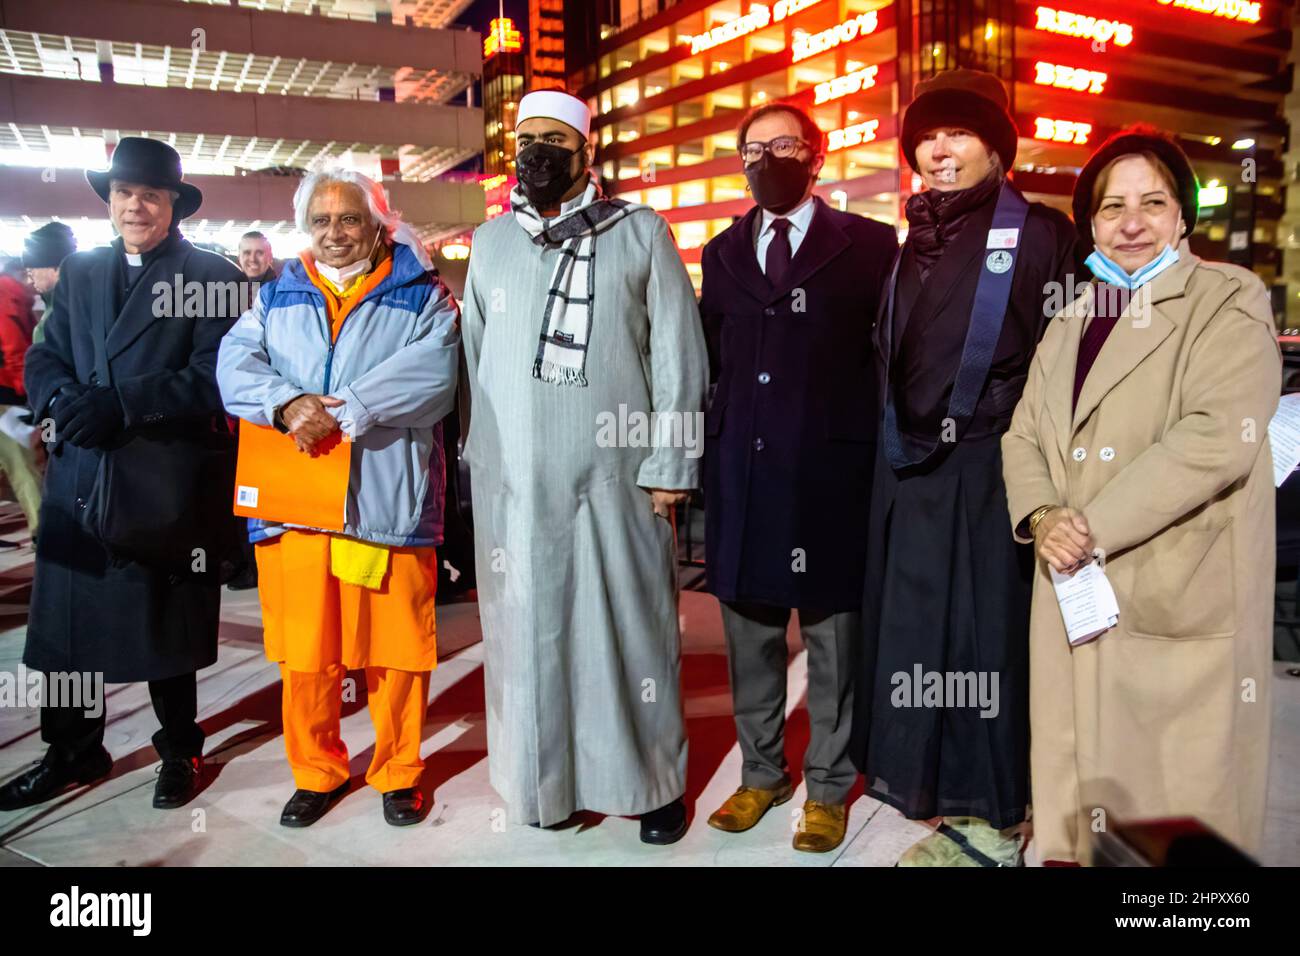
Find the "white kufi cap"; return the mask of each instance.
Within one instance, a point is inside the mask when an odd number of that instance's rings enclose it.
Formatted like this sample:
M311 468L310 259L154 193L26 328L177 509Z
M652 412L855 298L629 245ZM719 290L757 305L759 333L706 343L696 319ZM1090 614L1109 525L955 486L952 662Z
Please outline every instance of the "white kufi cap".
M586 139L590 135L591 113L583 101L567 93L556 90L542 90L528 93L520 101L515 123L516 128L527 119L539 117L554 119L564 123L578 131Z

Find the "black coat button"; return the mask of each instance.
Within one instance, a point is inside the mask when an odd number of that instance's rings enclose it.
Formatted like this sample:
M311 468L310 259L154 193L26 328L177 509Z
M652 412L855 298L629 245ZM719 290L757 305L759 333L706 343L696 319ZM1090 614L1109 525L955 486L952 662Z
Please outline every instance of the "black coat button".
M763 450L765 446L765 441L761 438L756 438L753 443L753 446L755 450L759 451Z
M772 307L768 307L764 309L764 316L771 317L776 315L776 309Z
M761 384L767 384L771 381L771 377L769 373L765 372L760 372L757 377L757 381Z

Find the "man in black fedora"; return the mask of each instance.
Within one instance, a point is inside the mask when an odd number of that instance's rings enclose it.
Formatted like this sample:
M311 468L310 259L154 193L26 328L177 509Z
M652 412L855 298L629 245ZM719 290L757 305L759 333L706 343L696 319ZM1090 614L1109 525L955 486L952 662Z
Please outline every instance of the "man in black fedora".
M1001 81L990 73L958 68L921 81L903 119L900 148L927 188L906 201L909 234L894 267L874 331L881 366L883 420L873 486L863 607L864 639L855 700L852 752L869 793L912 819L945 818L937 832L911 848L899 862L905 866L1015 866L1021 862L1028 792L1028 620L1033 554L1008 534L1000 443L1023 389L1034 350L1051 316L1044 309L1079 267L1075 231L1065 214L1025 199L1008 178L1017 153L1018 135Z
M179 232L179 223L199 209L202 193L182 178L180 156L162 141L131 137L120 140L107 172L87 171L87 181L105 203L118 237L110 245L72 255L63 261L43 339L26 354L25 384L35 419L44 424L50 454L23 664L44 674L39 720L47 751L38 765L0 787L0 810L15 810L42 802L74 785L91 783L109 774L113 760L104 746L104 683L147 681L161 728L152 739L163 761L154 794L154 807L169 808L186 804L200 786L204 734L197 723L196 671L215 662L222 560L232 502L225 476L233 474L233 449L214 376L219 341L240 313L243 276L221 256L195 249Z

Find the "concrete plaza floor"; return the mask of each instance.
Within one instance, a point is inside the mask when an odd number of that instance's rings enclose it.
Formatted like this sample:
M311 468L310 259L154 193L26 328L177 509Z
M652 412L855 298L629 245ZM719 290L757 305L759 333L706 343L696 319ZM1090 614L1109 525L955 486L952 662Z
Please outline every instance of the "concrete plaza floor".
M539 830L503 822L504 807L488 782L480 631L475 603L439 607L439 666L433 675L423 745L432 810L419 826L397 829L383 823L379 794L363 784L372 736L364 698L345 706L342 730L352 756L353 791L324 818L306 830L280 828L279 811L293 789L281 739L278 672L262 653L260 615L256 591L224 592L219 662L199 674L199 716L207 734L208 786L182 810L156 811L150 803L158 763L149 739L156 725L145 684L109 686L106 745L117 761L110 778L37 807L0 816L0 866L275 865L688 865L891 866L908 846L931 831L927 823L911 821L858 791L850 809L848 838L836 851L818 856L791 850L794 815L804 799L802 780L794 801L771 812L752 831L734 836L708 828L704 819L739 783L740 760L732 721L724 644L717 604L707 593L682 592L683 676L690 751L687 801L693 816L688 834L671 848L641 845L637 820L584 814L559 831ZM1273 756L1267 838L1263 863L1300 864L1300 680L1275 667ZM33 559L30 547L0 552L0 671L17 672L22 652ZM0 707L0 781L26 768L44 752L35 708ZM796 773L807 737L805 654L792 627L787 746ZM25 535L8 505L0 511L0 535L14 541Z

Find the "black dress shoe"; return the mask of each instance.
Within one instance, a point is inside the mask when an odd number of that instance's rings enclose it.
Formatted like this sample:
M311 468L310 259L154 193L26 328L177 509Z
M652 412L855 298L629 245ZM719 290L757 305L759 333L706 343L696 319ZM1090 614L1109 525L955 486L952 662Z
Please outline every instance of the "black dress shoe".
M296 791L284 807L280 820L281 825L288 827L299 828L310 826L319 819L339 800L348 792L350 781L346 781L334 790L329 792L320 792L302 789Z
M543 829L551 831L561 830L568 826L570 822L574 817L574 813L562 820L543 826L538 822L532 822L527 825L536 829Z
M418 823L424 815L424 796L418 788L406 788L383 793L383 811L386 822L394 826L406 826Z
M53 752L49 750L38 765L15 778L0 788L0 810L9 811L21 809L39 804L57 795L69 787L93 783L108 775L111 770L113 762L111 755L102 746L89 755L73 762L63 762L53 758Z
M683 801L679 798L665 806L642 815L640 822L640 838L642 842L657 845L667 845L677 842L687 831L687 813Z
M153 807L163 809L179 808L189 802L198 792L203 770L203 761L201 757L164 759L160 768L153 799Z
M226 584L227 589L231 591L239 591L258 588L258 579L256 565L246 566L247 567Z

